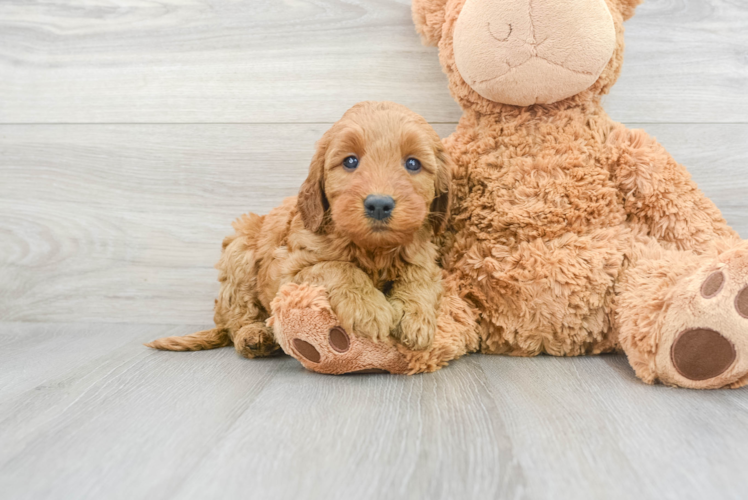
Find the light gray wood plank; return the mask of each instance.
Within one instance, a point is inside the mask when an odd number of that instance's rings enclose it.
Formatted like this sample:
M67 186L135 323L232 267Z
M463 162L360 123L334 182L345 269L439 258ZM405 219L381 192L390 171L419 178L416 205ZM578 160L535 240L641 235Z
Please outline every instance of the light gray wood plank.
M367 376L327 377L306 372L291 358L244 361L230 349L196 353L166 353L147 350L138 343L159 334L174 333L174 327L112 325L110 334L129 341L106 350L95 344L77 346L91 360L73 367L57 362L55 372L21 393L0 400L0 490L12 498L247 498L379 498L382 492L390 498L406 498L428 490L434 498L453 498L472 491L515 497L522 487L522 476L513 463L511 446L480 383L473 379L473 364L457 364L449 374L427 377ZM4 328L32 330L23 337L30 341L14 354L28 364L47 349L34 338L40 327L5 323ZM98 325L60 325L56 337L90 338ZM446 480L436 483L432 478L441 476ZM2 371L0 382L9 375ZM478 466L490 467L490 474Z
M79 0L63 3L32 3L14 0L0 3L0 121L7 123L139 123L144 122L195 123L332 122L354 102L370 99L399 101L435 122L456 122L461 112L449 94L434 48L422 47L411 23L409 0L317 0L230 2L211 0L138 2ZM617 120L655 123L746 122L748 81L748 4L738 0L648 0L627 26L627 58L621 80L607 100L607 108Z
M597 357L559 358L544 356L531 359L483 357L476 358L487 378L489 391L511 438L519 466L524 470L533 472L525 491L529 498L567 499L594 498L622 499L639 498L678 499L687 498L743 498L748 484L748 477L742 472L748 456L748 418L745 412L748 394L745 390L705 392L645 385L635 377L623 355Z
M352 103L368 98L400 101L437 123L442 136L451 132L461 112L449 95L434 49L421 47L410 23L408 0L181 1L32 3L13 0L0 3L0 123L129 123L134 125L0 125L0 322L0 403L0 498L410 498L427 495L431 498L743 498L748 483L745 477L748 394L745 390L706 393L645 386L636 380L624 357L520 359L474 355L432 375L415 377L370 376L326 377L306 372L291 358L246 361L229 348L201 353L164 353L147 350L141 343L163 335L186 334L210 323L220 242L234 217L248 210L264 213L297 190L318 137ZM627 56L620 82L604 101L613 118L643 126L674 154L744 237L748 237L746 185L748 86L748 6L742 0L648 0L627 28ZM14 323L7 320L69 322L52 324Z
M626 54L620 79L604 102L607 111L615 119L622 122L671 123L737 122L745 123L748 116L748 52L748 3L741 0L646 0L637 9L637 13L626 25Z
M191 327L187 325L137 328L132 326L73 324L66 325L38 323L34 324L16 323L0 323L0 364L2 371L0 378L0 400L7 400L29 391L52 391L68 387L76 374L80 374L107 361L110 354L124 347L133 345L133 331L141 334L144 341L153 340L142 331L181 335L202 329L206 325ZM73 374L69 377L61 377L61 374Z
M51 360L47 345L38 342L39 325L5 324L1 328L25 331L27 341L13 356L27 367L22 374L14 367L0 371L0 383L23 376L29 384L20 392L0 399L0 494L4 498L172 498L173 486L190 475L206 453L250 406L278 371L284 368L296 370L298 364L289 357L248 363L230 348L200 353L162 353L145 348L141 343L162 335L187 333L190 329L159 326L97 325L57 325L55 336L78 344L79 358L62 353L71 363ZM112 345L108 348L103 345L102 329L106 329ZM42 362L50 362L53 366L41 367Z
M213 299L217 292L216 271L212 268L220 254L220 243L234 218L247 211L265 213L296 191L305 177L314 144L329 125L182 125L96 126L58 125L0 126L0 318L7 321L122 322L198 324L211 322ZM741 174L748 164L748 125L660 125L644 127L667 147L675 157L688 166L702 189L722 208L729 222L746 238L748 231L747 177ZM455 124L437 125L442 136L451 133Z
M350 106L360 100L399 100L441 122L456 115L458 107L449 97L434 49L422 47L412 25L409 0L317 0L232 2L200 0L129 3L118 1L104 5L88 0L77 0L72 4L30 4L20 1L0 5L0 104L0 120L7 123L62 122L331 122Z
M14 351L0 354L0 387L20 381L23 388L0 399L0 496L13 499L118 498L236 498L319 499L434 498L622 499L741 498L748 484L743 468L748 458L748 391L692 391L645 385L636 379L623 356L527 359L477 355L469 356L434 374L410 377L381 375L330 377L307 372L291 357L245 361L230 348L196 353L153 352L140 345L143 341L180 330L171 326L76 324L40 325L0 323L0 340L13 339ZM60 348L62 338L72 342L56 361L50 352ZM5 369L10 358L17 364Z
M253 487L263 493L258 497L283 499L306 498L360 499L389 498L520 498L525 487L526 477L516 462L516 453L486 391L481 375L471 361L456 362L451 371L424 377L357 377L300 376L291 372L279 374L250 411L244 413L230 434L207 455L200 468L202 474L193 475L176 490L176 496L184 498L238 498L247 493L245 470L253 470ZM252 434L242 429L255 429Z

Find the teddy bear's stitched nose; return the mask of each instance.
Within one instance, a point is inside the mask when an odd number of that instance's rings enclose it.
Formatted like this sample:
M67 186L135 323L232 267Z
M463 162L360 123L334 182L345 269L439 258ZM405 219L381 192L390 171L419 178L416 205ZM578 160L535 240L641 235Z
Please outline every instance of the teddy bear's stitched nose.
M373 195L368 195L364 202L364 207L366 212L366 216L377 221L383 221L387 219L391 216L395 206L395 201L391 196Z

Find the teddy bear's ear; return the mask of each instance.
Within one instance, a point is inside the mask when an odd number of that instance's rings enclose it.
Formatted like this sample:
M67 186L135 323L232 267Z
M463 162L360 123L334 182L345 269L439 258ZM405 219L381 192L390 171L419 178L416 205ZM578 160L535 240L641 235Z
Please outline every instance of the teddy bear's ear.
M442 27L445 21L446 4L448 0L413 0L412 5L412 15L416 30L420 35L424 45L436 46L440 41L442 34Z
M644 0L619 0L621 8L621 13L623 17L624 21L630 19L634 15L636 7L641 4Z

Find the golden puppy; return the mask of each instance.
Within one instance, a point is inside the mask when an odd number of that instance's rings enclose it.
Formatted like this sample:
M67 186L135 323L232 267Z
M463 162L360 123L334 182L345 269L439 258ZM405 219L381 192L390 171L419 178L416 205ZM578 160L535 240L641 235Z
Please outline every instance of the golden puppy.
M449 208L449 189L452 165L436 132L420 116L394 103L362 102L351 109L320 139L306 179L297 198L289 198L266 216L245 215L233 223L235 234L223 240L223 254L217 266L222 289L215 304L215 328L183 337L162 338L146 345L158 349L179 351L209 349L234 344L238 352L248 358L273 355L280 350L266 321L272 313L271 304L280 287L287 283L307 283L325 287L331 305L344 329L379 341L392 334L410 348L423 350L432 344L442 287L433 236L444 228Z

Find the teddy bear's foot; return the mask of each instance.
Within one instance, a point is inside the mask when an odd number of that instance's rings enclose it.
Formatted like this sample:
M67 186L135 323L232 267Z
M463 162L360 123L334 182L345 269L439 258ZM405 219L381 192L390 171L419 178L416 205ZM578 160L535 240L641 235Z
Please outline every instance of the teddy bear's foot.
M308 370L326 374L371 373L376 372L401 374L409 371L408 362L393 343L385 342L376 343L367 339L351 335L340 326L329 304L324 288L308 285L289 284L282 287L272 304L273 315L268 321L268 325L273 327L276 339L286 353L294 357Z
M676 286L670 297L672 301L666 315L655 359L657 377L666 384L698 389L735 388L748 384L748 245L744 244L722 254L715 260L699 269Z

